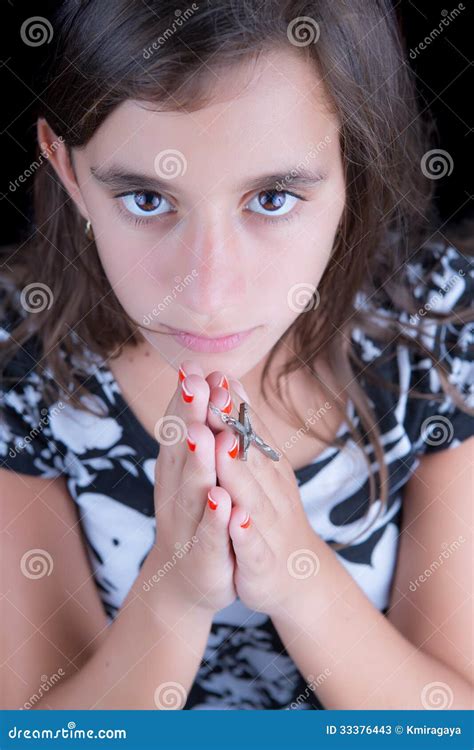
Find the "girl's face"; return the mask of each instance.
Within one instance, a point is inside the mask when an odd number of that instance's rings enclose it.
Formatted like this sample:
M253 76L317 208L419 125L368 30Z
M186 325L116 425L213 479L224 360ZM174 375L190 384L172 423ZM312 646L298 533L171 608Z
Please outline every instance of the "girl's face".
M152 111L151 104L128 99L105 120L85 148L72 150L75 174L65 165L64 154L51 158L83 216L91 220L101 261L117 297L130 316L145 327L140 330L166 360L177 367L183 358L192 358L209 368L223 370L238 378L254 368L307 306L328 262L344 205L345 191L337 119L327 110L323 88L313 66L291 51L264 54L254 68L234 67L212 81L214 102L202 110L188 113ZM209 338L254 329L237 347L223 351L198 351L184 347L183 340L159 334L172 328Z

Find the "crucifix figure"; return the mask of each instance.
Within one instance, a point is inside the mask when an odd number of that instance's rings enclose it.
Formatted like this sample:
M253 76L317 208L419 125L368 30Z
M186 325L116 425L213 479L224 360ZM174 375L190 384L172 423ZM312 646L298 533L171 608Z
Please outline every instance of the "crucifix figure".
M239 410L239 420L229 416L210 403L209 404L210 409L239 434L239 452L238 456L240 460L246 461L248 449L251 443L254 443L257 448L266 455L275 461L279 461L281 454L263 441L254 431L251 424L248 409L248 404L245 402L241 402Z

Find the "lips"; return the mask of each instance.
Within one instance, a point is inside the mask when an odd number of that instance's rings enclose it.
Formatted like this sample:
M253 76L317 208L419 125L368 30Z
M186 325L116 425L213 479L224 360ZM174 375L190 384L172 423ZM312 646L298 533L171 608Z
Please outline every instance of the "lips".
M239 346L244 340L250 336L256 327L244 331L238 332L230 335L211 338L196 335L170 328L173 339L183 346L193 351L208 353L219 353L231 350Z

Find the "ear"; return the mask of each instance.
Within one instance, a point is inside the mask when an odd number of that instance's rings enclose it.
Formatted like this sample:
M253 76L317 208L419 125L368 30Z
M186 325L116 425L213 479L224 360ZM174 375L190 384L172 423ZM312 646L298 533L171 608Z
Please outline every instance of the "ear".
M66 145L63 139L58 138L45 119L40 117L37 121L37 137L40 148L44 155L48 158L67 192L75 203L79 211L86 220L90 218L81 193Z

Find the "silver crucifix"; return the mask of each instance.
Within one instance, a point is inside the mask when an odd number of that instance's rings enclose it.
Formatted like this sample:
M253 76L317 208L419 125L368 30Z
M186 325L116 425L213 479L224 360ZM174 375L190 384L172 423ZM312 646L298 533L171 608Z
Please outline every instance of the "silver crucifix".
M242 402L239 409L239 420L231 417L220 410L213 404L209 403L210 409L239 434L239 459L246 461L248 449L251 443L255 444L258 449L274 461L279 461L281 454L263 441L254 431L250 422L248 410L248 403Z

